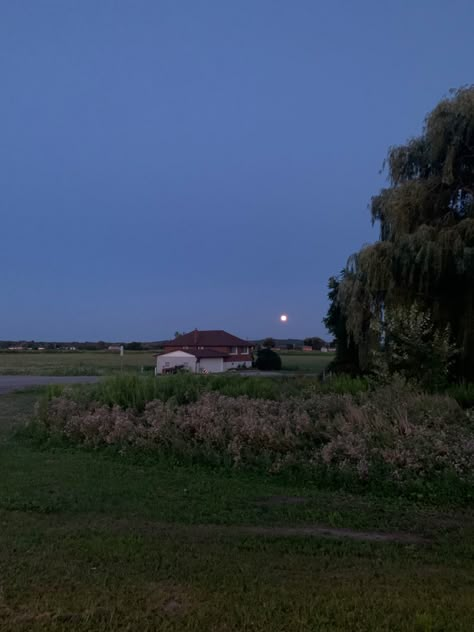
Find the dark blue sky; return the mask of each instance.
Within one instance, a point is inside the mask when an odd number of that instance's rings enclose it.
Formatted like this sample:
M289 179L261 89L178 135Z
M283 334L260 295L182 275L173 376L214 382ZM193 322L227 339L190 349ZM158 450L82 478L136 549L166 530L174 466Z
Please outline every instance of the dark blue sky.
M38 0L7 2L0 2L0 169L1 247L0 339L160 339L190 328L223 328L245 337L322 335L328 277L342 269L349 254L378 235L370 224L367 203L385 181L378 173L388 147L420 132L424 116L448 90L473 81L474 39L474 4L471 0L319 1L315 0L148 0ZM289 314L288 325L280 325L277 318L283 310Z

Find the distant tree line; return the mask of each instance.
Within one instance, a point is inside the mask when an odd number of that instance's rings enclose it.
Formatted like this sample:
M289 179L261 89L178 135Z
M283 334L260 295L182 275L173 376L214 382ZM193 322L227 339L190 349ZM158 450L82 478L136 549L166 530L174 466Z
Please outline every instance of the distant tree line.
M319 337L315 336L313 337L308 337L301 340L296 340L292 341L291 339L285 340L277 340L272 337L268 337L257 343L257 345L266 348L276 348L290 350L300 350L304 347L312 347L313 350L318 351L324 348L328 348L333 346L333 344L325 341Z
M133 351L150 350L160 349L162 342L131 342L127 343L117 342L108 342L102 341L92 342L88 341L84 342L73 341L69 342L49 342L31 340L27 341L23 340L0 340L0 350L7 350L11 348L29 350L62 351L68 350L87 351L104 351L113 346L119 346L123 344L125 350Z

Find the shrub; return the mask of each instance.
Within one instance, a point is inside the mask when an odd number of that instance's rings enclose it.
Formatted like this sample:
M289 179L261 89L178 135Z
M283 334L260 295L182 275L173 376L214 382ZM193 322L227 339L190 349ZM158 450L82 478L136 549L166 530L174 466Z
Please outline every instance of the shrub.
M415 302L408 308L397 308L387 311L385 321L385 359L390 374L399 373L407 379L416 381L429 391L438 391L446 387L450 368L457 352L455 346L450 341L450 327L443 329L436 328L430 313L419 308Z
M113 445L123 450L130 448L170 454L180 459L192 459L208 463L257 468L272 472L298 472L314 478L325 476L359 481L372 484L403 486L418 481L416 485L451 478L472 484L474 465L474 425L454 400L446 396L421 394L398 383L373 391L360 392L356 395L317 394L280 400L251 399L246 396L229 397L213 391L200 394L195 400L179 405L176 397L157 398L147 402L141 409L78 399L74 391L67 391L38 406L38 424L48 434L61 435L72 441L92 447Z
M263 371L268 371L281 370L282 364L281 357L277 353L272 350L268 348L263 348L257 352L257 358L255 364L256 368Z

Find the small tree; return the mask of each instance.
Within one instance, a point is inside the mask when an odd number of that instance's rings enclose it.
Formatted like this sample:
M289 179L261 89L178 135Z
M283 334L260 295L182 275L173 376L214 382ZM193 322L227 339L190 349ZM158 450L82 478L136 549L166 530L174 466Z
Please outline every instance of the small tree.
M272 350L268 348L263 348L257 352L257 358L255 364L256 368L263 371L275 371L280 370L282 366L281 357L277 353Z
M275 339L271 337L266 337L268 338L265 338L262 344L264 348L266 348L270 349L274 347L275 347Z
M415 302L408 308L397 307L386 314L383 330L384 355L389 374L398 373L410 380L416 381L429 390L438 390L446 386L450 369L457 353L456 347L450 340L451 335L449 325L442 329L436 327L429 312L422 311Z

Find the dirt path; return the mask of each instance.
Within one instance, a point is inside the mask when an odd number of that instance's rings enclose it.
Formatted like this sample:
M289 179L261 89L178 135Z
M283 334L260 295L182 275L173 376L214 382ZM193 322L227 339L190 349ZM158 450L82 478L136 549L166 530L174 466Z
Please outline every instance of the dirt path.
M395 542L405 544L424 544L428 542L427 539L415 534L398 532L376 532L358 531L346 528L336 528L320 526L278 527L267 527L257 526L255 527L241 527L242 532L257 535L273 537L303 537L312 536L328 538L348 538L354 540L372 542Z
M296 526L282 525L278 526L266 525L227 525L205 524L190 524L159 522L129 518L111 520L97 515L82 514L71 518L64 521L64 517L58 517L58 521L52 519L52 515L48 517L49 527L60 532L65 528L70 530L70 521L74 522L76 528L91 528L119 533L133 533L149 536L167 535L171 534L187 536L198 539L203 539L240 536L244 535L274 538L279 537L291 538L298 537L337 538L366 542L397 543L407 545L423 545L431 543L431 539L418 534L394 531L363 531L346 528L338 528L321 525L300 525Z

